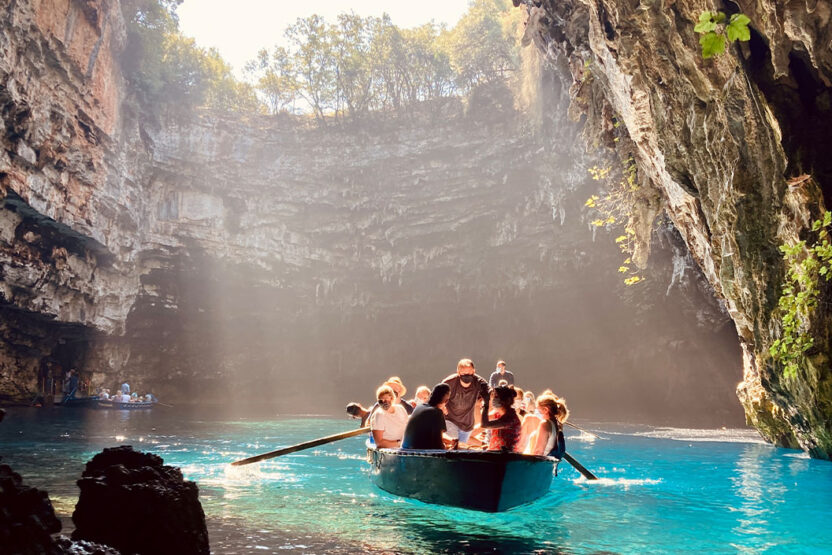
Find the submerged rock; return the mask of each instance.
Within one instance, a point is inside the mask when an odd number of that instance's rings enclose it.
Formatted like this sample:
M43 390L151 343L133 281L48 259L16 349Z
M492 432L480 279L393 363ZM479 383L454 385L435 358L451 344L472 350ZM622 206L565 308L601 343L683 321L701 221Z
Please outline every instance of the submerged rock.
M99 543L82 540L72 540L66 536L60 535L55 539L56 553L71 555L118 555L121 553L114 548Z
M209 553L208 536L204 513L198 498L198 486L193 482L184 480L179 468L165 465L161 456L135 451L129 445L104 450L88 462L79 482L80 497L72 518L76 528L72 535L73 540L88 540L114 546L123 552L152 554L161 553L198 554Z

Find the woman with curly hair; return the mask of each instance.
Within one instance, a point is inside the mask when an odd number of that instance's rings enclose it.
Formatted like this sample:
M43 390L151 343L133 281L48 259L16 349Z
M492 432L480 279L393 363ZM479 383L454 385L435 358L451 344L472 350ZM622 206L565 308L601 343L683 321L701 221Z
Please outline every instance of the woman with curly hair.
M488 446L489 451L513 452L518 444L521 431L521 421L512 405L517 393L514 388L507 386L498 386L491 391L491 395L485 398L482 411L481 428L492 430ZM489 417L489 405L493 405L495 412L493 421Z

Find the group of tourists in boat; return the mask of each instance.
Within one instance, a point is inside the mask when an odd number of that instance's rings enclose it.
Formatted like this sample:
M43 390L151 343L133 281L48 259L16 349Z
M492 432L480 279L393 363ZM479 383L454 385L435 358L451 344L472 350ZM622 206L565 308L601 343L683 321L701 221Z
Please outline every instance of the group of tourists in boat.
M66 368L56 360L50 357L45 357L41 362L39 373L39 390L31 403L36 406L49 406L53 404L58 404L66 406L83 407L120 408L129 404L129 408L149 407L158 402L155 396L149 392L142 395L131 391L130 385L126 382L115 388L116 393L112 395L109 388L98 387L97 392L93 395L95 389L91 382L91 373L81 372L75 367Z
M77 369L71 368L57 378L52 377L51 373L47 372L42 375L40 381L40 390L31 403L35 406L50 406L54 404L73 407L131 409L136 408L151 408L154 404L158 403L158 399L150 392L140 395L136 392L131 392L130 385L126 382L117 387L115 394L111 394L109 388L99 387L96 394L90 394L91 386L88 378L83 380ZM56 364L48 363L44 366L51 372Z
M116 394L110 394L110 389L106 388L99 389L98 398L102 401L109 401L117 403L137 403L148 402L153 403L158 401L152 393L148 393L141 395L137 394L137 392L131 392L129 383L124 382Z
M469 358L458 361L456 373L450 375L431 389L420 385L413 400L404 400L407 390L399 377L391 377L376 390L376 404L368 409L358 403L351 403L346 407L349 414L362 420L362 428L368 421L371 432L370 440L376 447L411 450L469 449L561 457L565 449L563 427L569 413L565 400L547 389L538 397L515 386L513 373L507 370L505 361L499 360L488 381L476 374L474 362Z

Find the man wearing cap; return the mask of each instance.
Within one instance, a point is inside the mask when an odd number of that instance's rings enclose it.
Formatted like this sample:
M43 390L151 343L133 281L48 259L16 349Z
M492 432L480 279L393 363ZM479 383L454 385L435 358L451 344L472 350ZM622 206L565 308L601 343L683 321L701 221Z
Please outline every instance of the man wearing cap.
M442 383L450 385L450 396L446 406L446 419L447 435L458 443L467 443L474 426L474 415L477 399L481 397L485 400L489 395L489 387L485 379L475 374L474 362L470 359L463 359L458 362L457 372L444 379Z
M508 385L512 386L516 383L512 372L506 370L506 363L502 360L497 361L497 362L495 371L491 374L489 381L490 388L496 388L501 380L505 380Z

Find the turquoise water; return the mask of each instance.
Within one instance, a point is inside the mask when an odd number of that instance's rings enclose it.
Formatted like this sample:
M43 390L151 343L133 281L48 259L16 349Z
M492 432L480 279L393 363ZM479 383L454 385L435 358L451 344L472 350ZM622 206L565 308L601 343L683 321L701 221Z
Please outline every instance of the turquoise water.
M748 430L692 430L581 423L606 432L601 440L567 434L569 452L603 479L589 483L564 463L548 494L538 502L497 515L429 505L392 496L374 487L369 479L362 438L354 438L246 467L229 467L229 461L355 427L353 421L316 417L231 418L216 414L157 409L147 412L94 411L58 408L54 409L10 409L0 428L0 454L29 484L47 489L68 530L77 496L77 481L85 462L104 447L126 444L161 455L166 463L181 467L186 477L198 482L214 553L308 552L400 552L433 553L482 552L513 553L545 552L590 553L698 552L721 553L810 553L831 552L832 463L810 459L801 452L769 447Z

